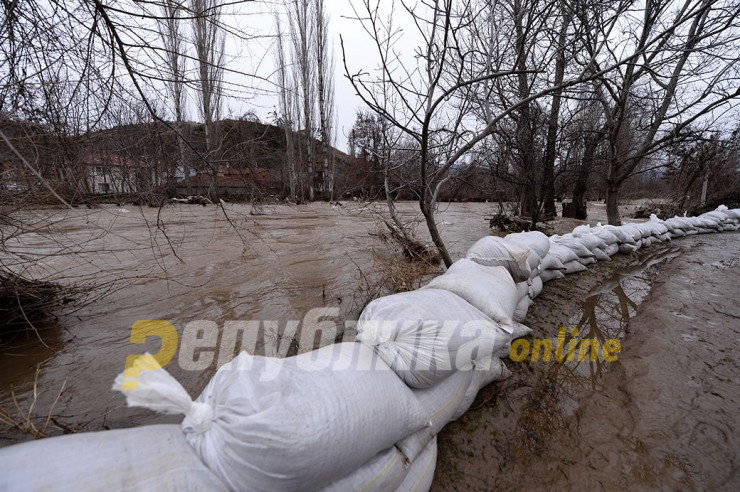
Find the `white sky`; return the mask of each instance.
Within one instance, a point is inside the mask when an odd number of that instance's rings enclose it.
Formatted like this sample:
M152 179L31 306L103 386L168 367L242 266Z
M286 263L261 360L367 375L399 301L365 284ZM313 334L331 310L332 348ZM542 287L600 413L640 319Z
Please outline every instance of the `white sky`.
M352 19L354 14L349 0L325 0L327 11L330 17L329 29L336 60L335 79L335 90L337 121L336 147L342 150L347 149L347 136L354 122L356 112L363 104L344 75L340 34L343 38L349 67L353 72L360 69L371 70L377 65L375 48L358 21ZM267 78L271 77L274 69L274 56L271 47L273 39L269 38L248 42L227 36L227 66L242 72L251 72ZM270 122L270 115L277 107L277 96L269 93L275 89L270 83L263 81L248 81L248 85L257 84L257 90L251 91L249 99L244 100L239 97L227 97L224 103L224 116L238 117L251 109L265 122ZM236 7L237 12L225 19L225 23L239 30L264 35L275 35L275 27L270 5L260 2L242 4ZM244 77L234 73L226 73L225 80L233 83L236 92L243 92ZM287 31L288 25L283 21L283 31ZM408 46L409 53L413 53L413 46ZM391 2L384 0L385 4L390 8ZM191 120L196 116L191 113Z

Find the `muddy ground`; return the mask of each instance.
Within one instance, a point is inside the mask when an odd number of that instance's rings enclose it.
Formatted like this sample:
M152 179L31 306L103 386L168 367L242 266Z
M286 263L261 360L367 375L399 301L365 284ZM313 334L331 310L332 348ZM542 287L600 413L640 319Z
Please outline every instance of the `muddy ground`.
M648 248L633 256L619 255L584 272L547 284L524 321L534 329L533 338L554 338L562 326L580 329L579 337L620 338L622 350L616 362L531 362L531 358L519 363L506 361L514 376L482 390L470 411L459 420L447 426L439 436L439 457L433 490L560 490L576 486L590 490L652 489L739 490L740 412L737 351L740 347L740 233L728 233L677 240L669 247Z

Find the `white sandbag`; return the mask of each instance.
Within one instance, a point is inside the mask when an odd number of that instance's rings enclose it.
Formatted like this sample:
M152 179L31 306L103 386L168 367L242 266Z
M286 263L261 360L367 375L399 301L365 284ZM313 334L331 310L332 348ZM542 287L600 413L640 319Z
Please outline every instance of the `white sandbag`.
M539 274L541 267L542 258L533 250L530 250L530 254L528 256L527 263L530 269L530 274L528 278L531 279L535 276Z
M467 368L477 358L486 356L496 352L510 340L509 327L504 328L460 297L445 290L427 288L388 296L373 301L364 309L357 324L357 340L375 349L380 356L406 384L413 388L427 388L442 380L457 369Z
M556 242L561 245L570 249L580 258L593 258L593 253L585 246L581 242L574 238L563 237Z
M519 322L514 322L515 329L512 335L512 340L526 336L530 335L532 333L532 329L525 325ZM474 365L480 364L480 360L474 362Z
M724 213L728 216L733 218L737 220L740 220L740 208L734 209L729 209L724 205L720 205L716 210Z
M606 249L610 246L606 246L602 249L603 248L594 248L592 251L597 261L607 261L611 259L609 255L606 251Z
M511 373L500 357L491 357L476 361L472 379L464 396L458 407L452 417L453 421L458 419L468 411L481 389L494 382L503 380L509 377Z
M571 233L574 237L579 237L583 235L590 234L592 233L592 229L590 225L587 224L575 227Z
M673 222L676 222L682 225L683 230L687 232L690 230L694 230L697 228L696 227L690 219L691 218L685 217L679 217L677 216L672 219L669 219Z
M683 232L686 227L687 229L688 224L682 221L677 218L672 218L665 221L664 222L667 226L671 228L671 232L672 234L676 232L676 230Z
M663 225L666 229L666 233L672 233L675 227L674 227L673 223L669 222L665 220L661 220L656 218L655 222L658 222ZM651 215L651 220L653 220L654 215Z
M643 235L643 231L636 227L632 224L625 224L619 227L623 232L630 235L633 239L636 242L642 239Z
M712 214L712 211L707 213L702 214L698 217L709 223L710 222L718 226L720 226L723 221L724 221L724 217L718 217Z
M450 422L456 419L457 411L461 406L472 380L475 371L472 369L457 371L432 387L414 391L428 425L419 431L399 441L396 445L408 463L414 461L432 439Z
M470 369L456 372L432 388L417 390L413 391L418 400L423 413L429 425L409 438L400 441L397 445L409 461L413 461L417 455L426 444L422 442L422 446L414 451L408 444L414 436L418 436L427 431L429 436L437 435L448 423L456 419L457 413L473 380L475 368L471 367ZM496 379L502 379L505 375L499 364ZM489 360L490 356L481 360Z
M409 468L401 452L395 445L390 448L382 451L355 471L323 488L321 492L342 492L353 491L384 492L395 489L400 486L407 474Z
M512 242L507 242L502 238L494 236L486 236L477 241L467 252L466 257L480 264L488 266L502 266L507 269L515 280L520 281L528 279L531 273L531 269L528 263L529 249L520 246Z
M526 248L528 248L536 252L540 258L544 258L549 251L550 243L548 236L541 232L537 231L532 231L528 232L510 233L504 239L508 242L512 242Z
M620 242L619 237L611 231L606 229L602 227L594 228L592 234L602 240L607 246L618 243Z
M713 218L720 222L721 223L723 223L729 219L732 219L726 213L719 211L715 210L715 211L706 212L706 213L699 215L702 217Z
M655 229L655 234L653 235L659 236L670 232L670 228L660 219L654 214L651 214L649 221L650 225L651 223Z
M584 245L587 249L593 253L595 249L605 249L607 245L605 242L595 235L591 234L585 235L576 238L577 241Z
M501 359L508 358L510 354L511 345L513 340L531 334L532 330L525 325L519 324L519 329L513 333L512 340L508 341L506 345L500 349L492 355ZM479 363L481 361L476 361L475 364Z
M522 298L523 298L528 296L529 290L529 285L530 285L528 281L524 282L517 282L516 284L517 292L517 296L520 302Z
M632 235L626 231L622 230L621 227L609 225L604 225L606 226L602 226L603 229L617 237L619 243L621 244L626 243L630 244L634 244L635 240Z
M669 234L671 238L685 237L687 235L686 234L683 230L678 228L674 228L670 234Z
M426 492L431 488L435 472L437 456L437 441L436 437L427 445L425 449L410 466L406 475L403 481L396 490L399 492Z
M549 251L548 256L552 255L552 256L556 257L564 266L568 262L578 259L578 255L569 248L563 245L553 242Z
M127 429L75 434L27 442L0 449L0 491L103 491L118 490L149 491L153 492L189 490L198 491L228 491L228 487L204 464L188 443L179 425L154 425Z
M669 242L671 242L672 237L670 233L666 232L666 233L660 235L657 239L662 242L664 243Z
M550 252L542 260L540 267L542 271L549 270L559 270L564 269L563 263L558 257Z
M533 302L531 298L527 295L525 295L518 304L513 317L514 320L519 322L523 321L526 317L529 308Z
M365 463L378 453L426 425L418 403L411 391L370 348L358 343L341 343L286 359L252 356L244 352L220 368L195 402L190 401L186 391L163 369L141 371L135 391L123 391L129 406L139 406L167 413L182 413L186 415L181 425L187 440L204 463L232 489L262 491L320 489ZM151 357L136 362L146 365L156 364ZM120 389L123 378L123 373L116 380L114 389Z
M540 295L543 289L543 281L541 276L536 276L538 277L533 278L530 286L529 292L529 296L533 299Z
M635 227L641 231L643 235L643 239L651 237L656 237L663 233L667 231L666 227L654 222L647 221L649 222L639 223L641 224L635 224Z
M509 272L504 267L498 266L492 267L481 265L469 259L465 258L457 261L442 275L435 278L423 288L441 289L457 295L472 305L494 321L501 325L504 330L510 332L511 319L519 299L516 286Z
M699 229L704 229L713 230L719 227L717 222L707 218L699 217L691 217L689 219L693 225Z
M539 276L543 283L549 282L549 281L561 279L565 277L564 273L565 267L563 269L549 270L544 270Z
M619 252L623 254L629 254L634 252L638 250L639 248L638 244L633 245L625 243L624 244L620 244L619 248Z
M610 244L605 251L607 255L612 256L618 253L619 251L619 243L613 243L615 244Z
M564 264L565 268L565 274L567 275L580 272L587 270L587 267L580 262L578 258L575 260L571 261Z
M594 256L588 257L580 257L578 261L583 265L586 266L596 263L597 261L594 254Z
M399 442L397 446L408 461L413 461L432 437L440 432L446 425L462 416L469 408L481 388L495 381L499 381L509 377L511 373L500 358L495 356L490 356L474 362L474 368L466 371L459 371L453 374L432 388L414 391L429 422L429 426ZM521 336L525 336L531 333L531 329L525 327L526 331L521 331Z

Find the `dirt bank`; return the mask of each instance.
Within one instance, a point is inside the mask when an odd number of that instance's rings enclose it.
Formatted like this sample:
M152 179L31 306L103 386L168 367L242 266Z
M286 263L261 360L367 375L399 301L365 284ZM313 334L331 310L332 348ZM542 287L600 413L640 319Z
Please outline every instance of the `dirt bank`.
M586 272L548 283L527 317L538 338L556 337L559 326L580 327L581 335L621 339L622 351L617 362L550 363L534 362L508 363L515 375L507 381L482 390L472 409L460 420L447 426L439 438L439 457L434 490L559 490L577 486L590 489L738 490L740 483L738 472L740 386L736 354L740 346L740 314L738 292L740 281L740 234L728 233L684 239L663 250L646 249L636 258L619 256Z

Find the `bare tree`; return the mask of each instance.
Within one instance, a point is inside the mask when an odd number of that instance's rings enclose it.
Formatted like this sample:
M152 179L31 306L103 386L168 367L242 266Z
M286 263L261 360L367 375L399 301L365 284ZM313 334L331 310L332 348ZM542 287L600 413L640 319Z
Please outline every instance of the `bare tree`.
M606 115L609 150L606 197L609 224L620 224L618 205L620 188L629 177L640 171L643 164L668 144L680 138L689 125L710 125L714 123L712 113L720 108L736 104L740 93L737 82L740 63L737 54L740 49L740 7L734 2L707 0L686 0L682 2L648 0L633 6L639 15L625 15L620 26L622 35L609 36L609 31L600 25L601 16L590 17L597 23L589 32L602 38L607 48L594 64L597 68L613 61L621 46L632 45L638 57L622 68L603 75L597 91Z
M295 156L293 137L294 132L293 128L294 96L295 88L286 56L280 12L275 12L276 26L277 30L276 49L276 56L278 83L278 91L280 116L285 135L286 143L286 155L289 177L290 198L293 202L297 202L297 180Z
M555 163L557 156L557 142L563 89L559 88L553 92L548 123L545 153L543 163L544 168L543 185L544 190L543 195L544 213L551 217L556 215L555 200ZM566 51L568 38L568 31L571 21L571 12L565 0L561 0L559 4L560 20L560 26L557 38L557 51L555 64L554 85L559 87L564 79L567 57Z
M205 123L206 152L208 160L215 146L214 123L220 118L224 58L225 50L225 37L219 25L219 21L222 10L221 2L217 0L191 0L192 29L193 33L192 42L194 46L197 58L199 111Z
M186 116L185 70L186 71L183 42L183 36L181 30L181 14L186 14L181 3L174 0L163 0L161 7L162 19L157 19L157 23L164 48L164 57L167 62L167 70L166 83L172 103L172 107L175 117L175 125L182 138L178 138L179 161L178 165L186 179L188 194L192 193L190 180L187 179L190 175L190 169L186 157L186 147L182 137L184 136L184 123Z
M314 12L316 49L315 53L316 61L316 68L319 123L319 133L321 141L321 156L323 164L322 178L322 192L324 200L329 200L332 195L332 181L329 170L329 153L331 130L333 118L333 81L334 73L333 61L329 51L329 41L328 31L329 18L325 8L324 0L315 0Z
M312 18L315 15L311 0L291 0L289 6L290 30L292 43L295 57L294 64L297 79L299 83L305 142L308 197L310 201L314 201L314 138L313 133L315 102L316 93L314 81L314 73L316 69L313 54L313 46L315 34Z
M452 265L452 259L437 228L434 211L441 186L449 179L449 171L494 133L508 117L520 121L521 137L525 137L525 125L531 103L556 91L581 84L595 75L584 70L556 85L548 84L531 91L522 59L539 55L525 46L515 47L517 37L499 35L495 38L482 37L480 28L474 21L479 11L477 1L436 0L427 4L413 6L401 1L401 7L413 19L423 43L415 50L418 66L399 62L400 54L396 51L400 33L391 20L382 16L378 6L368 0L364 0L355 14L375 44L380 64L379 74L374 78L364 71L352 72L344 56L346 74L365 103L419 143L420 194L419 205L433 241L446 265ZM498 102L482 106L483 124L469 116L481 108L481 100ZM494 2L491 7L499 7L504 11L512 11L506 2ZM514 18L525 36L521 10ZM508 86L513 76L515 91L513 98ZM513 66L508 61L513 51L516 58ZM610 66L602 69L603 73L614 68ZM538 64L548 63L542 58Z

